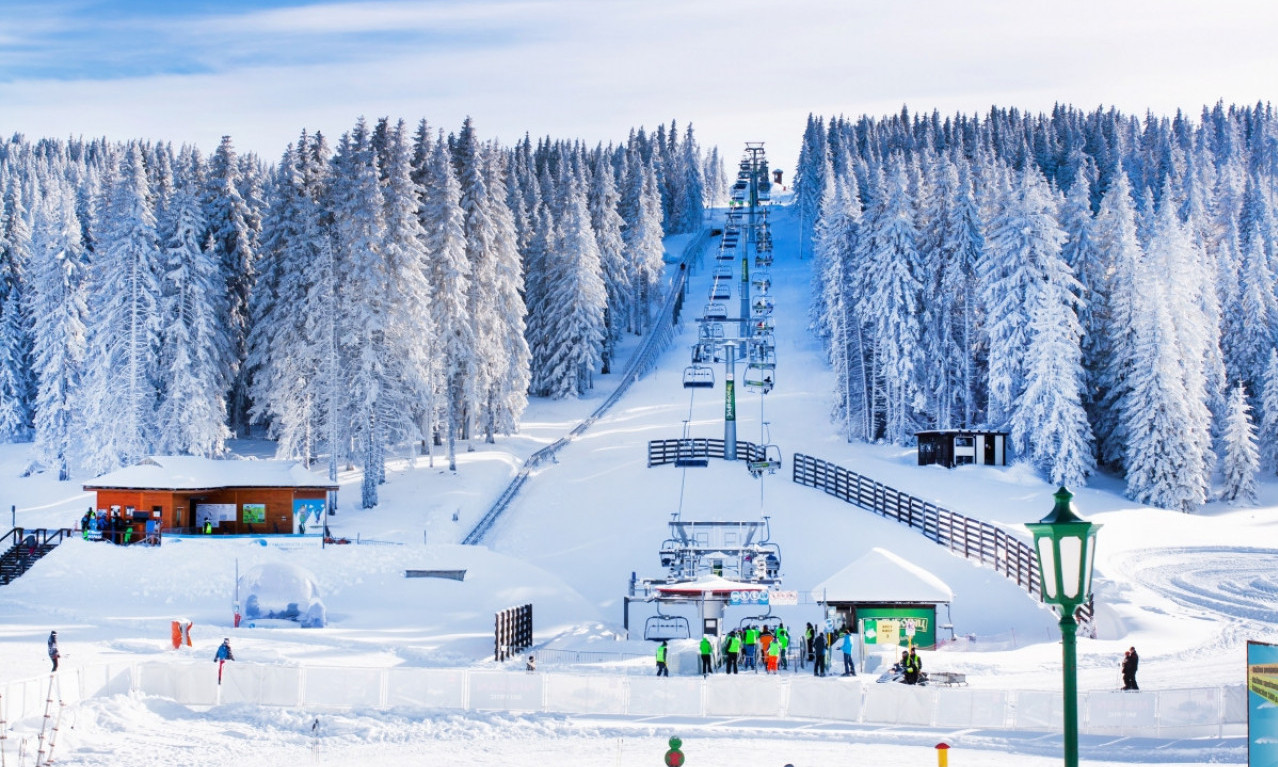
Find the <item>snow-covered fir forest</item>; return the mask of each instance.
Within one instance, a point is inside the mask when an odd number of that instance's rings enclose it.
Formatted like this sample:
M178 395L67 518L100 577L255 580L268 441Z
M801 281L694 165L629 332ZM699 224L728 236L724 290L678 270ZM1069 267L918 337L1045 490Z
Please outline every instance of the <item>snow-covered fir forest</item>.
M100 473L157 453L217 456L231 436L263 423L282 457L329 456L330 477L342 461L364 469L363 506L376 506L389 446L419 440L427 451L440 444L452 469L458 439L491 439L516 430L529 396L572 397L591 389L595 373L608 372L620 334L645 332L663 273L663 235L699 229L705 205L725 196L727 182L717 150L702 152L689 125L634 130L623 144L588 148L579 142L524 139L511 149L480 138L470 121L448 135L423 121L415 127L383 119L370 126L362 119L333 145L321 134L304 132L272 166L252 155L238 156L229 137L207 159L195 147L143 142L27 140L18 135L0 145L0 441L33 441L34 469L69 478L75 469Z
M809 118L794 184L809 252L818 260L814 320L837 375L834 416L850 439L908 443L917 429L986 427L1009 431L1012 455L1031 462L1053 482L1080 484L1099 467L1124 475L1128 495L1136 501L1188 511L1217 498L1246 503L1254 497L1257 474L1278 471L1278 221L1278 118L1270 105L1241 107L1218 105L1194 119L1056 107L1050 115L995 108L983 116L896 115L883 119Z

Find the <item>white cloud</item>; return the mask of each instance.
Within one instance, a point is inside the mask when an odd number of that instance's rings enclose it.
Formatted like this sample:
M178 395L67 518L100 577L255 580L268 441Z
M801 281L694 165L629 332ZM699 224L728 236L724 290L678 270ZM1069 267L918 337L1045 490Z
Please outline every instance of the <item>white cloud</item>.
M31 81L0 84L0 133L164 138L211 148L228 132L240 147L274 159L304 126L336 137L361 115L422 118L452 131L470 114L482 134L511 142L527 133L596 141L623 140L631 126L693 121L703 146L718 143L730 161L747 140L764 140L775 167L792 168L807 115L894 114L906 103L912 111L985 113L992 104L1044 112L1057 102L1171 114L1179 106L1195 117L1204 103L1269 100L1278 60L1270 42L1278 7L1187 2L1107 2L1083 0L1064 6L986 1L879 3L826 0L740 0L729 5L705 0L573 0L566 2L333 3L204 19L190 38L193 56L206 57L214 73L154 75L102 81ZM369 43L347 40L348 34L422 32L421 42ZM280 45L295 45L305 64L290 64Z

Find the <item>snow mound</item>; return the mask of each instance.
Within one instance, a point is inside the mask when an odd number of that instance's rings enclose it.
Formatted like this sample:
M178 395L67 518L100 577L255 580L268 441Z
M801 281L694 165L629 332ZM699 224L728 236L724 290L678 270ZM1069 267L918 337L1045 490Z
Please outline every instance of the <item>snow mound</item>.
M313 575L305 569L296 565L279 562L268 562L253 567L240 577L238 584L240 595L245 597L244 617L251 621L268 619L296 621L306 628L323 627L327 623L326 609L320 598L319 588Z

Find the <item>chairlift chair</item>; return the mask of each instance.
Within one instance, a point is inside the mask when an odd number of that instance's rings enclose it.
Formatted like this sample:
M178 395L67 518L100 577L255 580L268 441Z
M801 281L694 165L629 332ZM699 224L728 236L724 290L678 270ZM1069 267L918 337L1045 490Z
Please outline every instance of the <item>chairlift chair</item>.
M705 365L699 365L695 364L685 368L683 374L683 384L684 388L713 388L715 384L715 380L713 368Z
M774 303L771 298L761 296L755 299L752 303L752 311L754 315L766 316L771 314L774 309Z
M751 475L758 478L765 472L769 474L774 474L781 468L782 462L781 454L778 445L762 445L761 452L747 461L747 467Z
M707 303L704 310L702 319L712 321L726 321L727 317L727 310L725 305L721 303L713 303Z
M766 394L772 390L774 384L775 364L752 362L747 365L743 378L743 383L746 388Z
M695 440L691 438L681 438L678 443L676 456L674 463L675 467L684 468L695 467L709 467L708 446L703 450L699 450Z
M763 253L761 252L756 254L755 261L755 267L770 267L773 263L773 259L771 253Z
M700 326L699 333L701 340L720 341L724 339L724 331L722 325L717 322L711 322L703 321Z
M770 317L765 317L752 320L751 326L752 332L756 335L764 333L770 334L774 332L775 326L773 319Z

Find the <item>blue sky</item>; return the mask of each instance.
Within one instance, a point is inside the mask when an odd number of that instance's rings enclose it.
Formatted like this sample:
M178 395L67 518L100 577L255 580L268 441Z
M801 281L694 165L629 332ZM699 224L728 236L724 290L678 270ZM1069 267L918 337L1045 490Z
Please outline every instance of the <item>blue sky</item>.
M623 140L630 126L692 121L703 144L717 143L732 161L746 140L764 140L776 167L791 168L806 114L883 114L901 109L975 112L996 104L1040 111L1059 101L1088 108L1113 105L1128 111L1170 113L1179 107L1196 116L1204 103L1273 100L1277 67L1278 3L1219 0L1072 0L1069 4L992 0L869 2L858 0L396 0L334 2L222 0L144 0L125 2L0 0L0 133L63 137L77 135L193 142L210 151L222 134L233 135L237 146L274 160L304 127L337 137L361 116L421 119L451 131L469 114L482 134L512 143L525 133L598 141Z

